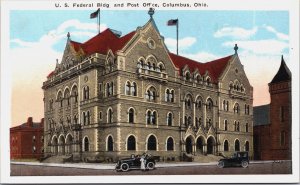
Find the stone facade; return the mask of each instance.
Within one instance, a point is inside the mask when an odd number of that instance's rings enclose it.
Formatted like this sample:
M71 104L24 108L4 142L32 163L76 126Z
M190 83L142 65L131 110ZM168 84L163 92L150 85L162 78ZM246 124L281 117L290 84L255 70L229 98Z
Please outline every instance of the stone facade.
M45 109L45 141L44 146L46 155L73 154L73 157L82 160L110 159L115 160L121 157L147 152L166 160L180 160L183 154L204 156L208 154L219 155L219 154L230 155L237 150L248 151L252 157L253 149L253 119L252 115L253 95L253 89L247 78L237 53L208 63L201 63L170 53L165 46L163 39L160 35L152 17L145 25L122 37L117 36L112 30L108 29L99 34L85 43L77 43L68 38L65 51L61 63L57 63L56 69L51 73L43 84Z

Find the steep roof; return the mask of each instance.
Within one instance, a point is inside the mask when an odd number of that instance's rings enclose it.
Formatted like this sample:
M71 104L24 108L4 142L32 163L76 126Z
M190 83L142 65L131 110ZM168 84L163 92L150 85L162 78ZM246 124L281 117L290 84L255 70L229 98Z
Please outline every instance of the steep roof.
M187 65L191 71L192 72L197 69L198 69L201 75L204 75L207 69L209 75L212 79L213 82L217 82L219 80L218 79L226 67L233 55L232 55L205 63L201 63L184 57L171 53L169 53L169 55L173 62L176 67L180 69L179 73L182 75L182 69Z
M291 73L286 64L283 58L283 55L281 59L281 64L279 69L277 73L274 77L270 83L276 83L286 81L290 81L291 79Z
M270 124L270 104L265 105L257 106L253 107L253 125L255 126L262 125L266 125Z
M128 41L132 38L135 33L135 31L133 31L122 37L119 37L114 34L110 29L107 29L102 32L98 34L94 37L83 43L76 42L74 41L70 41L76 52L77 52L81 49L84 51L85 55L89 55L95 53L107 54L108 50L110 49L114 53L119 50L123 48Z

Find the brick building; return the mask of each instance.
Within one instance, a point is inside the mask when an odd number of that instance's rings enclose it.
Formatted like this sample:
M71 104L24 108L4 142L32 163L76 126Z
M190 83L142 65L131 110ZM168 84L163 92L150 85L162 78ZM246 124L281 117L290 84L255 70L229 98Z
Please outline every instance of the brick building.
M291 158L292 141L291 140L291 129L292 125L291 114L292 113L291 106L291 74L282 56L280 68L277 73L269 84L269 89L271 100L270 104L256 107L254 107L254 158L264 160L290 160Z
M43 83L45 112L44 137L45 156L52 155L72 155L74 159L79 160L109 158L114 160L120 157L128 156L133 153L138 154L145 152L160 156L165 159L178 160L185 154L201 157L208 155L231 155L236 151L249 151L251 157L253 153L253 136L252 132L253 118L252 114L253 96L253 91L237 53L237 45L234 54L210 62L202 63L169 52L152 16L146 24L123 36L111 29L107 29L84 43L79 43L71 40L69 33L61 62L57 62L55 70L48 75L47 80Z
M40 123L34 123L32 117L29 117L27 121L27 122L15 127L10 128L10 158L13 159L35 158L39 159L42 155L43 151L43 131L44 119L42 119Z

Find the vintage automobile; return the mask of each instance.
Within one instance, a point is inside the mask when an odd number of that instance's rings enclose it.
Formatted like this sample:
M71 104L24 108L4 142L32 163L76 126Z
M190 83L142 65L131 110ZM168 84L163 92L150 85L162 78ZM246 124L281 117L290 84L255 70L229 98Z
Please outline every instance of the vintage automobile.
M217 165L219 168L223 168L229 166L242 166L243 168L247 168L249 164L249 159L248 152L236 152L232 157L228 158L221 159L219 160Z
M132 169L141 169L141 160L140 162L141 157L140 156L136 156L133 154L132 153L131 158L128 158L120 159L117 163L115 167L116 172L117 171L121 171L125 172ZM145 166L147 170L153 170L155 167L156 161L155 163L154 157L153 157L150 155L146 155L145 158L146 163Z

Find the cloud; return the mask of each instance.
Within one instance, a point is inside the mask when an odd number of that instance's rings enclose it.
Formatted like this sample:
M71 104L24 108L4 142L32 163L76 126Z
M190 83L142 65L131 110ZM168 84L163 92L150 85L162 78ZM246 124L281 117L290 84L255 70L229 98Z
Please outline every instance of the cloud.
M179 55L192 59L196 61L198 61L202 63L214 60L220 58L222 58L212 53L206 52L198 52L194 54L188 53L183 53Z
M283 53L285 49L289 48L289 44L288 43L273 39L268 39L266 40L256 40L242 41L244 40L230 42L226 42L222 44L223 46L227 47L231 47L236 43L237 43L239 48L244 50L250 53L261 54L275 55Z
M43 106L43 96L42 83L46 80L46 76L55 69L56 59L62 59L62 51L57 51L54 47L56 44L65 43L66 41L67 32L70 31L73 40L85 37L91 37L96 35L97 31L97 24L83 23L77 20L68 20L59 25L57 28L50 31L46 34L41 36L36 42L28 42L18 38L14 38L10 40L10 43L15 45L10 49L9 60L12 64L12 123L15 125L22 123L26 120L28 116L32 116L35 120L39 121L40 118L44 117ZM103 30L107 27L103 23L100 28Z
M184 37L186 38L179 39L178 42L179 50L184 50L188 48L194 44L196 43L197 39L194 37ZM166 46L167 44L168 49L174 52L175 50L176 52L176 46L177 42L176 39L170 38L166 38L165 41Z
M263 29L264 28L268 31L275 34L278 39L288 41L289 39L289 35L284 34L279 32L274 28L270 26L266 25L263 25Z
M256 34L257 30L258 30L257 27L253 27L252 29L246 29L239 27L224 27L219 30L218 30L214 33L214 37L218 38L223 37L231 37L235 39L240 39L244 40L249 38L255 34Z

